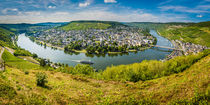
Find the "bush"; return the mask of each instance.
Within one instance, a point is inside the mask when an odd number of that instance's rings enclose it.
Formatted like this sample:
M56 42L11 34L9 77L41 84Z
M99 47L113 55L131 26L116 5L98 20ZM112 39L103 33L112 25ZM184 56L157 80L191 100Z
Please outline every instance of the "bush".
M37 83L37 87L38 86L44 87L45 85L48 81L47 80L47 75L46 74L42 72L38 72L36 75L37 80L36 78Z
M29 74L29 71L27 71L23 72L27 75Z
M32 54L33 59L34 58L38 58L38 55L36 54Z
M41 59L40 62L40 66L44 66L43 67L46 65L46 61L43 59Z
M93 67L92 67L89 65L77 64L79 65L77 65L74 67L61 67L57 69L57 71L71 74L80 74L89 75L93 73L94 73Z
M28 51L20 49L19 49L15 51L14 54L16 56L32 56L32 54Z
M188 68L196 62L206 56L210 54L210 50L205 50L205 51L200 53L196 55L192 55L186 56L177 57L168 61L164 62L155 60L146 61L148 60L146 60L140 63L138 63L127 65L123 65L108 67L105 70L102 74L102 75L104 79L117 80L129 81L136 82L140 80L144 81L162 77L162 76L166 76L172 74L182 72Z

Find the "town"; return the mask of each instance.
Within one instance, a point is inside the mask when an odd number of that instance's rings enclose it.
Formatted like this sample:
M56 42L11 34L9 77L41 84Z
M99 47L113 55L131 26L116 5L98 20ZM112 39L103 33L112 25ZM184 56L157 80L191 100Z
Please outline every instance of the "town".
M79 48L78 46L71 48L79 50L88 48L88 46L93 46L100 45L100 47L107 46L113 46L117 47L122 46L126 46L126 48L135 48L136 46L140 47L145 46L147 46L151 44L155 44L156 40L153 36L148 33L144 32L145 30L138 28L134 27L118 26L119 27L105 29L103 30L97 29L79 30L75 30L65 31L61 29L53 29L45 31L41 31L34 34L33 36L35 36L36 40L43 42L53 44L51 45L60 47L64 48L66 46L74 44L73 45L79 44ZM114 53L117 50L113 50Z

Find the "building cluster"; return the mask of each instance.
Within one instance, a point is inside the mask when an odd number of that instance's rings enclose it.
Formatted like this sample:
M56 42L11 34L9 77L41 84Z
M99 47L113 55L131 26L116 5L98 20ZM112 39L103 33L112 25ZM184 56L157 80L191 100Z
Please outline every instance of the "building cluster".
M208 47L195 44L188 42L185 43L181 41L177 40L175 40L176 44L177 42L178 44L183 51L184 53L184 55L195 54L201 52L206 49L208 49Z
M168 60L173 58L177 56L187 55L192 54L196 54L200 52L201 52L206 49L210 49L210 48L206 47L207 46L198 45L193 43L187 42L185 43L179 40L172 40L172 42L174 45L176 49L180 49L179 50L175 50L169 55L168 56L166 59Z
M104 30L95 29L81 30L74 30L66 31L58 29L53 29L45 31L41 31L34 34L34 35L38 40L43 41L47 43L52 43L50 44L55 45L63 47L69 44L74 41L79 41L83 43L81 44L85 46L90 45L95 45L98 43L103 44L107 44L107 45L115 43L119 46L125 45L132 46L140 46L144 45L151 44L153 43L155 39L150 35L145 35L142 33L142 29L138 28L130 27L118 26L120 27L106 29Z

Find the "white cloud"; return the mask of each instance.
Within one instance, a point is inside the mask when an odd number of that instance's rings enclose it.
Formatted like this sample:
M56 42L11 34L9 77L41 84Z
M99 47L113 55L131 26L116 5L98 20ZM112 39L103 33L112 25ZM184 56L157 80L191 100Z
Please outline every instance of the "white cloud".
M35 12L26 12L16 15L8 15L0 16L0 23L31 23L50 22L67 22L75 20L97 20L112 21L131 22L162 22L181 21L185 21L186 17L182 16L176 15L176 17L173 15L167 15L169 14L163 15L155 15L148 13L138 12L130 10L132 11L130 11L119 13L109 12L111 11L105 10L83 10L85 11L75 12L77 13L71 12L50 12L52 13L46 12L37 11Z
M52 5L48 6L48 8L53 9L57 8L55 7L57 6L50 6Z
M201 18L204 16L202 15L198 15L195 17Z
M115 0L104 0L104 3L117 3L117 1Z
M162 2L158 5L161 5L169 3L173 1L174 0L167 0Z
M92 0L86 0L85 2L81 3L79 3L79 7L86 7L92 3Z
M157 7L159 8L163 11L174 10L172 11L181 12L194 13L209 13L209 11L197 9L190 8L182 6L160 6L162 7Z
M1 11L3 14L7 14L9 11L14 12L18 12L18 9L16 8L7 8Z

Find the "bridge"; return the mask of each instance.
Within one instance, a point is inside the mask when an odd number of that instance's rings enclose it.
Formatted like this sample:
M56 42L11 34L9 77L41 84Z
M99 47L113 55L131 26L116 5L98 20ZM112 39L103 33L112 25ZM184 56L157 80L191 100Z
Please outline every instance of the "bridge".
M154 45L149 45L152 47L156 47L169 49L175 50L184 51L181 49L173 48L164 46Z

